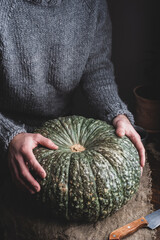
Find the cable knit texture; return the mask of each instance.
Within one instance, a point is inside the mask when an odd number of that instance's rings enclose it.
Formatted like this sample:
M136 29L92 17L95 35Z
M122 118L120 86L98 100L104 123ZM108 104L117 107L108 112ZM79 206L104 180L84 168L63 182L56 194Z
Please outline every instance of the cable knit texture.
M133 124L133 116L128 110L126 104L119 98L115 81L113 66L110 60L111 56L111 25L106 0L5 0L1 0L0 3L0 144L4 150L7 150L9 143L15 135L22 132L31 131L45 120L68 114L71 110L71 102L74 89L80 84L87 99L97 113L100 119L111 122L113 118L119 114L126 114Z

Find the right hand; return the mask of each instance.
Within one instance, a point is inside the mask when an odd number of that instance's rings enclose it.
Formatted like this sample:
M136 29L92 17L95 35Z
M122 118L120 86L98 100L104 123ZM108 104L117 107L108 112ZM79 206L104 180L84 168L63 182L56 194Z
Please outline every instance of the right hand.
M24 190L28 190L29 192L33 194L40 191L40 186L39 184L32 175L29 170L28 165L32 168L34 172L42 178L46 178L46 172L38 162L35 157L32 150L40 144L50 149L57 149L58 147L49 139L44 137L40 134L26 133L20 133L13 138L9 145L8 154L8 161L9 167L13 181L20 187Z

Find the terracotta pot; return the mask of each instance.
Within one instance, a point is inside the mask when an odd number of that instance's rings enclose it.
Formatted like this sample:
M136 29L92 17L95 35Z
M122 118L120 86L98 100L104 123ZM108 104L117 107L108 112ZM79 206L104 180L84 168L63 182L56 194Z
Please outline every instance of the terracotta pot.
M154 86L148 85L141 85L136 87L135 87L133 91L135 98L135 118L136 124L144 128L146 131L154 133L159 132L160 132L160 89L155 88Z

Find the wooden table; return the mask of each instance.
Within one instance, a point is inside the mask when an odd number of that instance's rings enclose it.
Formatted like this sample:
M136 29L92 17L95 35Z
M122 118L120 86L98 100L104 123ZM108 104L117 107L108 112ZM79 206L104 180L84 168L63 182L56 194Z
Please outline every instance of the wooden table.
M160 209L160 133L152 134L149 133L148 137L145 144L146 148L147 155L148 161L150 165L152 172L151 177L152 175L152 202L154 206L155 210ZM158 227L157 230L157 236L156 240L160 240L160 227ZM154 151L151 150L150 146L154 146Z

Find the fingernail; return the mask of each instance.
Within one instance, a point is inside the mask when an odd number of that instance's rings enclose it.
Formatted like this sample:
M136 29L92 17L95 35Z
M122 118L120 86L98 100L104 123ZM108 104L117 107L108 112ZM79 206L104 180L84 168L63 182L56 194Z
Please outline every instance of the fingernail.
M58 149L58 146L54 144L53 145L55 149Z
M42 179L43 178L47 177L46 176L46 173L45 172L41 172Z
M122 130L120 131L116 131L117 136L119 137L123 137L125 134L126 133Z
M126 134L125 133L124 131L121 131L120 134L122 137Z

